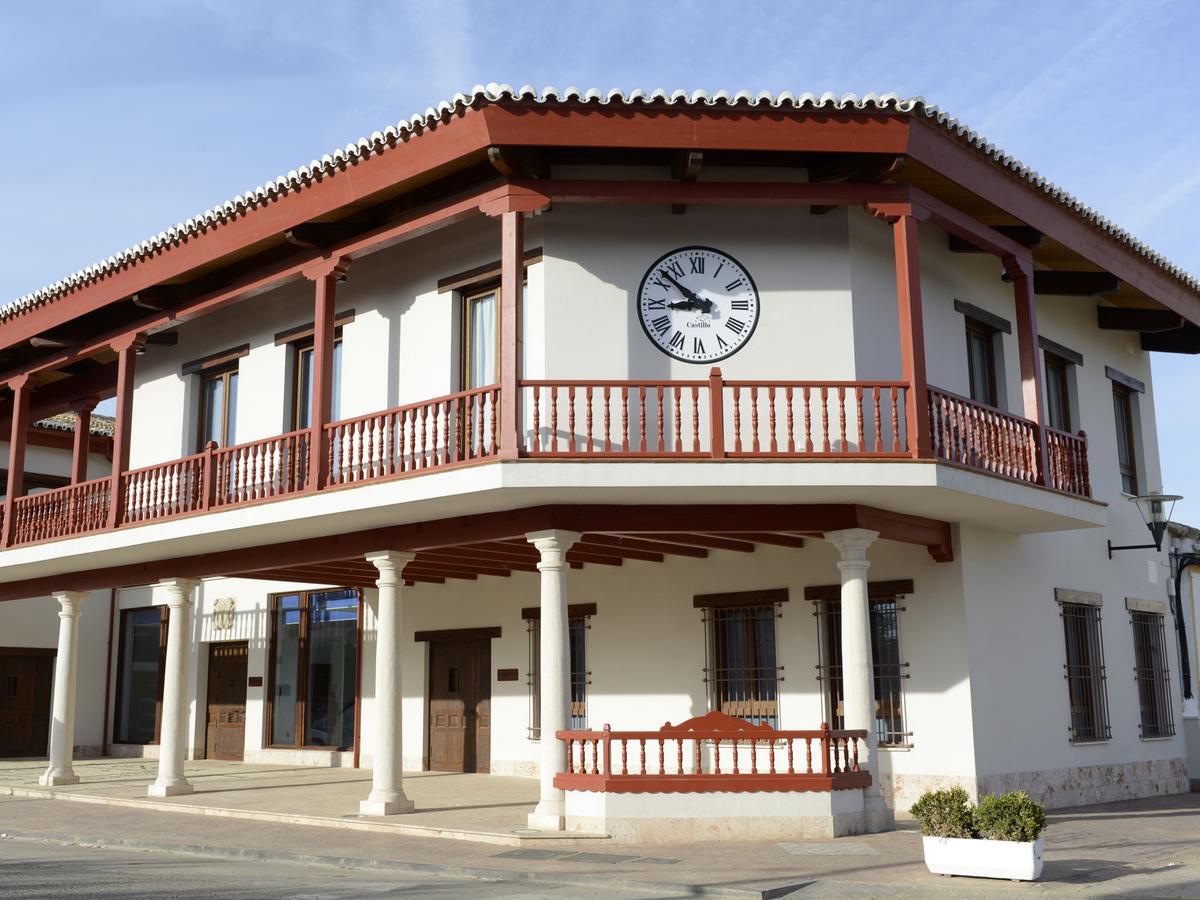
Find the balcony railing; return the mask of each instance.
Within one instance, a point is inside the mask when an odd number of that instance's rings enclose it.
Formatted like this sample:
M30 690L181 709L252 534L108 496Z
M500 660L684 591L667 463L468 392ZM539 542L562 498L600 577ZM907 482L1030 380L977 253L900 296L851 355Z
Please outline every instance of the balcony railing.
M526 380L517 391L519 439L512 455L535 459L905 459L919 455L907 417L909 386L899 381L844 382L726 381L717 369L705 380L660 381ZM488 461L501 457L500 385L491 385L325 425L323 477L314 477L310 430L303 430L225 448L210 447L192 456L122 473L116 526L138 525L322 490L406 476ZM1039 472L1038 426L1027 420L933 387L928 390L931 443L935 457L989 473L1089 497L1086 438L1046 428L1046 473ZM14 499L10 542L15 546L105 530L113 520L109 477Z
M870 783L870 774L858 764L867 731L833 730L825 723L818 730L788 731L749 723L717 711L674 726L669 723L657 731L613 731L607 725L601 730L563 730L556 735L565 745L565 769L553 782L559 789L613 793L667 793L820 791L865 787Z

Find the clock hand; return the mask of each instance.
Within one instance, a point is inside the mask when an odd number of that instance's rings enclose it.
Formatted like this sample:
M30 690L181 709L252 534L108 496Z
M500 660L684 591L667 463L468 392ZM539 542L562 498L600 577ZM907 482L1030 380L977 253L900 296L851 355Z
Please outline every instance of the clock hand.
M697 308L696 304L690 299L682 301L667 303L668 308L673 309L692 310Z
M677 287L680 291L691 303L691 307L671 307L674 308L699 308L706 312L711 311L712 305L712 301L703 299L687 288L671 275L664 271L664 276Z

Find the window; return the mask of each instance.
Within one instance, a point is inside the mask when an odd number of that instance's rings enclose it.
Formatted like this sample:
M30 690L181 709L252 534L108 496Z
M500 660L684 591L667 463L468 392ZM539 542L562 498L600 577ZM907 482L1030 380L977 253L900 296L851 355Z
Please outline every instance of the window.
M272 623L270 677L269 744L275 747L312 747L348 749L355 743L360 607L360 594L355 588L288 594L273 597L271 607Z
M755 723L778 727L778 697L781 668L777 665L775 620L779 614L779 604L787 600L786 589L695 597L694 605L703 609L706 639L705 680L708 688L710 708Z
M568 627L570 666L570 688L568 729L587 729L587 693L590 677L586 664L586 633L590 626L590 617L595 614L596 604L572 604L568 610ZM540 715L541 711L540 680L540 608L527 608L521 612L526 621L529 640L529 658L527 684L529 692L529 718L528 735L531 740L540 740Z
M236 363L230 367L203 373L201 381L200 426L198 430L198 445L201 450L211 441L222 447L230 446L236 443L238 369Z
M116 703L114 713L114 743L151 744L159 739L168 616L167 606L123 610L120 619Z
M995 353L995 330L968 317L966 321L966 337L970 394L971 400L991 406L997 406L997 373Z
M309 428L312 421L312 401L314 354L313 343L311 337L306 341L294 344L294 376L292 413L293 431ZM340 400L341 392L342 342L339 338L335 340L332 367L332 392L331 421L339 421L341 417Z
M905 731L905 716L903 683L909 663L901 661L898 630L899 614L905 610L898 602L900 592L890 587L877 594L881 587L892 583L871 586L870 611L876 739L879 746L907 746L911 732ZM838 596L821 598L815 611L820 623L818 679L823 682L827 721L835 729L844 727L841 632L840 591ZM906 582L905 587L911 592L911 583Z
M498 362L499 340L497 315L498 305L498 287L490 290L464 296L463 333L463 366L462 383L463 391L495 384L498 380Z
M1072 364L1059 356L1046 352L1044 356L1047 425L1060 431L1068 432L1072 430L1072 414L1070 394L1069 368Z
M1134 426L1133 401L1132 393L1126 386L1113 382L1113 393L1114 415L1116 432L1119 470L1121 479L1121 488L1123 492L1134 495L1138 494L1137 459Z
M1136 609L1130 609L1135 655L1135 673L1140 709L1140 733L1143 738L1169 737L1175 734L1171 705L1164 624L1164 614Z
M1064 627L1066 658L1064 671L1067 682L1070 707L1070 739L1074 744L1110 740L1111 734L1107 703L1100 607L1096 602L1059 602Z

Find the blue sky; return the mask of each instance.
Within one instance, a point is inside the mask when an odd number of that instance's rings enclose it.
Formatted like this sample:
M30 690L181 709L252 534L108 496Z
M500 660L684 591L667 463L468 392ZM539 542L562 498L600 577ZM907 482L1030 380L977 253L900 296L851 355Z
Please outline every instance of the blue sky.
M1200 41L1200 4L1189 2L888 2L527 2L293 0L283 3L151 0L7 3L0 12L0 159L6 176L0 220L0 301L15 298L288 170L478 83L568 87L887 92L924 95L1191 271L1200 273L1200 247L1191 212L1200 197L1200 119L1195 114L1195 48ZM1192 455L1200 442L1200 358L1161 355L1154 362L1165 488L1189 496L1176 515L1200 523L1200 473Z

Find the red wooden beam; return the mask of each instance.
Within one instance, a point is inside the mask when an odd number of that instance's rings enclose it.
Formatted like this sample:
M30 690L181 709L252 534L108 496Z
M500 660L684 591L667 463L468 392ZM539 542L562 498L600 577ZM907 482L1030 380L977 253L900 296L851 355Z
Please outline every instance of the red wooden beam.
M737 535L743 539L761 544L768 544L792 548L805 548L805 539L798 535L774 533L746 533ZM734 537L730 534L717 535L724 537Z
M686 533L664 533L662 534L647 534L638 536L649 541L664 540L684 544L715 549L720 549L746 553L752 553L755 549L754 544L746 541L717 536Z
M631 549L647 551L659 554L681 555L696 558L705 558L709 555L705 548L682 544L674 544L666 542L592 533L583 535L581 545L609 546L619 548L625 547Z

